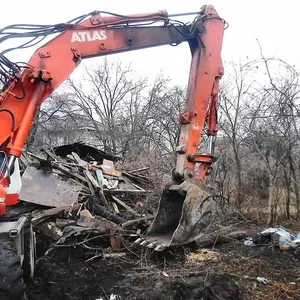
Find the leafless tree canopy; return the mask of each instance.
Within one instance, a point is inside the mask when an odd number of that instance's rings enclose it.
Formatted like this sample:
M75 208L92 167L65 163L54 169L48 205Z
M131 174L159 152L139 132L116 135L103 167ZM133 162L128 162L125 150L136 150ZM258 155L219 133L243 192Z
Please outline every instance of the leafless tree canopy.
M300 217L300 201L299 186L300 182L299 123L300 119L299 86L300 76L298 70L279 59L267 58L262 54L258 60L225 64L226 73L221 82L218 116L219 120L219 132L216 148L217 161L209 180L216 188L216 192L245 212L261 214L268 218L270 224L275 223L280 216L288 217L295 216ZM40 108L33 125L27 147L38 148L42 146L50 146L81 141L92 144L108 152L122 157L124 165L150 166L154 172L169 173L174 165L174 154L180 130L178 118L184 107L186 88L174 85L170 79L160 74L154 81L136 75L130 66L120 62L114 63L105 58L102 63L91 68L85 68L85 76L79 80L69 79L57 93L53 95Z
M52 146L80 141L99 147L105 151L122 157L124 163L147 165L152 166L155 161L161 170L169 173L174 161L174 153L179 135L179 127L178 116L183 109L185 98L185 88L173 85L170 79L160 74L151 82L146 78L135 76L134 71L130 66L120 62L111 63L108 59L104 59L103 63L95 66L91 69L85 68L85 76L79 80L69 78L65 83L62 88L43 104L37 115L28 140L28 148L38 148L42 146Z

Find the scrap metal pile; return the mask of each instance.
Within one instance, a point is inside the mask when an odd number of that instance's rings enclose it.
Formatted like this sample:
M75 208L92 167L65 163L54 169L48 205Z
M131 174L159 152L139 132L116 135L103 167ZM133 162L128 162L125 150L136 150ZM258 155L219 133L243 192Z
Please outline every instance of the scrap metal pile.
M147 173L149 168L144 168L128 171L115 169L114 163L118 161L118 158L107 154L97 149L82 143L76 143L71 145L65 145L51 149L44 149L38 154L28 152L21 157L22 189L20 195L21 203L28 205L33 205L34 209L30 212L33 225L58 244L65 243L69 237L94 233L106 235L109 239L111 247L115 249L120 247L120 239L124 233L136 236L141 230L139 226L145 226L154 217L144 209L144 201L153 188L152 184Z

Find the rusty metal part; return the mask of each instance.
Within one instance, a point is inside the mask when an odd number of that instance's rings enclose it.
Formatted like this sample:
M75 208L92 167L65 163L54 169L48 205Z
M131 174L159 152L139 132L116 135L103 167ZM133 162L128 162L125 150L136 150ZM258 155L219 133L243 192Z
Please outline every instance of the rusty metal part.
M22 188L20 194L20 199L27 202L38 204L51 207L57 207L69 205L77 201L78 195L82 187L82 186L69 179L68 181L63 181L55 174L36 169L36 167L28 166L22 176Z
M135 243L160 251L168 247L181 245L189 243L195 240L205 233L207 228L213 221L217 211L217 205L208 188L199 180L192 179L188 179L179 185L171 183L168 184L163 191L159 204L158 211L153 222L149 228L145 237L135 241Z

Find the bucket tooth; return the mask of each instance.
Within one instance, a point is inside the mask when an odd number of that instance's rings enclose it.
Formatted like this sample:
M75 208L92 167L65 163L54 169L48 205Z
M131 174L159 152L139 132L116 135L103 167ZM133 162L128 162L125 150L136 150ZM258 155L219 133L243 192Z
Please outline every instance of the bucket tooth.
M156 243L153 243L149 242L151 243L147 245L147 248L152 249L156 247Z
M146 239L144 240L139 244L142 246L144 246L149 243Z
M160 245L159 245L155 247L154 251L158 251L159 252L164 250L166 248L164 246Z
M143 238L139 238L133 242L136 244L139 244L145 239Z
M143 246L147 245L154 248L155 251L161 251L167 247L183 245L192 242L201 236L206 232L207 228L213 221L217 211L217 205L210 192L202 182L192 180L186 181L179 185L179 187L175 189L174 184L170 185L163 190L161 198L160 198L158 210L154 220L147 232L145 238L141 239L135 242ZM168 189L171 185L172 189Z

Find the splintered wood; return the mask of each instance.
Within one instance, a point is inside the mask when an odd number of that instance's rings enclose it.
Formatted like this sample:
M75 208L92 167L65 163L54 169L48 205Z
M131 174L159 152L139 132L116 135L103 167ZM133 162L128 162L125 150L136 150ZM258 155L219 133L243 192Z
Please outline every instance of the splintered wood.
M129 194L137 193L142 194L147 194L147 188L152 184L147 176L139 174L147 170L147 167L139 170L127 171L116 170L113 162L104 158L102 162L92 161L87 161L79 157L78 153L72 152L64 158L57 156L47 149L43 149L47 156L47 158L31 153L27 153L27 156L23 155L22 160L28 167L28 156L33 163L41 163L47 161L51 161L51 169L52 173L58 175L63 180L72 179L82 186L82 193L87 194L93 194L99 190L104 193L115 195L124 193Z
M80 151L76 152L70 151L61 157L48 149L43 149L41 154L27 153L22 155L21 164L21 172L23 179L23 187L20 199L25 202L31 202L42 206L32 213L32 221L34 226L38 226L42 232L58 243L63 243L72 236L82 235L89 231L96 232L109 236L111 248L118 248L120 244L120 234L130 228L132 235L140 224L151 221L153 217L140 212L135 202L141 202L152 187L151 182L147 176L148 167L130 171L126 170L116 170L113 161L104 158L100 160L93 159L89 156L80 155Z

